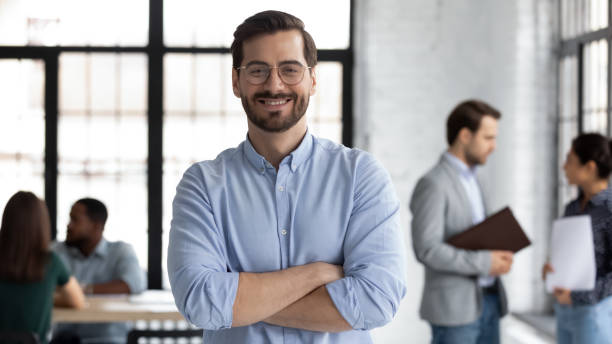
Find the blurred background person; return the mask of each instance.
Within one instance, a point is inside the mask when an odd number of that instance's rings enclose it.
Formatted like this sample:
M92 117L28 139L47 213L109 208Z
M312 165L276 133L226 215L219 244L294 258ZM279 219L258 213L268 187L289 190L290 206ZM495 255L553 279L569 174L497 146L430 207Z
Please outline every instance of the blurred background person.
M108 216L108 211L103 202L92 198L82 198L75 202L70 211L70 221L67 227L67 236L65 242L59 242L54 245L53 249L71 270L86 294L138 294L146 289L145 275L141 268L133 248L130 244L120 241L112 242L105 239L103 234ZM71 338L78 337L85 342L106 343L125 343L131 323L111 323L79 324L66 323L58 324L53 331L60 338Z
M57 254L49 250L50 236L50 221L45 203L30 192L19 191L10 198L4 210L0 231L0 332L29 332L37 335L41 343L47 343L47 336L50 326L53 305L80 308L84 306L84 295L75 278L70 273Z
M569 184L578 186L580 190L579 196L565 207L564 217L588 214L591 218L596 262L596 281L594 290L582 291L574 291L562 288L555 288L555 312L557 324L557 342L561 344L596 343L612 343L612 200L612 191L609 186L609 179L612 169L612 144L604 135L592 134L581 134L573 140L571 148L567 155L563 168ZM543 268L543 279L548 272L554 271L554 267L547 263Z

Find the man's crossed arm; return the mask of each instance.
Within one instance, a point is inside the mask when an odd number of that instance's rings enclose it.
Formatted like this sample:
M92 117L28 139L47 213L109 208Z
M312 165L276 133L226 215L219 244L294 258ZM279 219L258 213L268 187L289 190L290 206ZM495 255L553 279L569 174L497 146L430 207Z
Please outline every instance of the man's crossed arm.
M333 303L324 285L344 277L342 267L321 262L317 262L278 271L263 273L240 273L237 293L233 307L233 319L232 326L245 326L256 322L263 321L273 325L303 329L312 331L333 332L350 331L351 327L341 315Z

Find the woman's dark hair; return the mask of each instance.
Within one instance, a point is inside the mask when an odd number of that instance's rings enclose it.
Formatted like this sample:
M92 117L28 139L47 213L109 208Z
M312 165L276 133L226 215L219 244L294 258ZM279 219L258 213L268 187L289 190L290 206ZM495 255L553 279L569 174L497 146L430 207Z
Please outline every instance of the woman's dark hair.
M572 150L577 156L583 165L592 160L596 164L598 171L598 176L603 179L608 178L612 171L612 143L605 137L600 134L594 133L585 133L587 134L582 134L575 138L572 143Z
M50 222L47 208L44 202L38 198L31 192L19 191L10 198L4 210L0 230L0 279L15 282L29 282L40 281L44 276L45 266L49 258Z
M272 34L279 31L297 30L302 34L304 44L303 53L308 66L312 67L317 64L317 50L313 39L309 33L303 29L305 26L302 20L290 14L279 11L265 11L256 14L248 18L241 24L237 28L234 33L234 40L230 49L233 61L233 68L239 68L243 59L243 43L249 39L262 34Z
M490 116L496 119L501 119L501 113L496 109L484 102L479 100L467 100L457 105L452 111L447 120L447 143L452 146L462 128L467 128L472 132L478 131L481 121L484 116Z

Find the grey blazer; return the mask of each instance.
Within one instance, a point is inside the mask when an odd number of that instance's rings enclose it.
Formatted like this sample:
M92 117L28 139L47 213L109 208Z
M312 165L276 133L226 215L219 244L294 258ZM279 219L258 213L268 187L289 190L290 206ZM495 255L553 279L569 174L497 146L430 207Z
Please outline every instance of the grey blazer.
M455 326L468 324L474 321L480 316L482 309L482 291L478 284L478 276L489 275L491 260L489 251L473 251L458 249L445 243L448 238L467 229L472 226L472 214L470 202L456 171L448 160L443 155L438 164L419 180L414 190L410 203L410 209L413 215L411 228L413 247L417 260L425 266L425 283L422 296L420 311L421 318L435 325L444 326ZM500 308L502 317L507 313L507 299L501 280L497 277L496 284L500 297ZM480 182L486 213L490 214L486 199L487 193Z

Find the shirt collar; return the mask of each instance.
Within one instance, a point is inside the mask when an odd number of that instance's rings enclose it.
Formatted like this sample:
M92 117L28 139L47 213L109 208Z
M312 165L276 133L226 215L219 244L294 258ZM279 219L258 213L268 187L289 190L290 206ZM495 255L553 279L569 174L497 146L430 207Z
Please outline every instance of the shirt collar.
M86 257L85 257L77 247L69 246L67 246L68 252L73 256L77 256L81 258L81 259L85 259L94 255L103 257L107 255L108 254L109 246L107 241L103 238L102 237L100 241L90 256Z
M257 171L261 174L265 173L266 168L273 168L271 164L267 162L263 156L256 152L249 139L247 134L246 140L244 142L243 151L248 160Z
M297 148L284 158L281 164L288 163L292 171L295 172L300 166L304 162L309 158L312 152L314 137L308 129L306 134ZM261 174L265 173L265 169L274 168L266 159L257 152L250 141L247 134L243 149L244 153L249 161L258 171Z
M590 200L591 203L596 206L599 206L603 204L609 199L611 198L612 194L612 186L609 187L601 191L592 197Z
M462 176L467 177L473 177L476 175L477 167L470 167L454 155L447 151L442 155Z
M107 241L103 238L101 238L101 239L93 253L93 254L104 257L105 256L108 254L109 246Z

